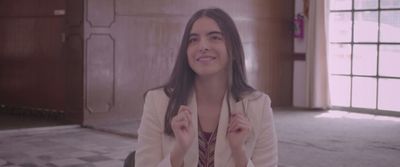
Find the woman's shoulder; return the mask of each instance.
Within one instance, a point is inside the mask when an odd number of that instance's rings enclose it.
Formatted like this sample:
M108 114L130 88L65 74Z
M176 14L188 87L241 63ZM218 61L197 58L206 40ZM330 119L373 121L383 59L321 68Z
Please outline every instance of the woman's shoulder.
M167 100L169 99L164 90L164 88L160 87L162 88L157 88L148 90L145 94L145 98L147 99L151 99L159 101L160 100Z
M259 91L256 90L249 94L243 99L244 101L245 112L246 112L249 119L251 120L253 127L255 127L255 131L259 131L262 126L262 124L266 122L271 123L273 118L273 114L271 106L271 101L269 97L266 93Z
M258 90L254 90L253 92L249 93L246 95L245 95L243 99L250 102L262 102L271 103L270 97L265 93Z
M164 93L165 95L164 90L164 88L160 87L156 87L158 88L155 88L147 90L146 95L146 96L151 95L149 96L156 95L162 95Z
M169 99L167 95L165 93L163 88L155 88L157 89L152 89L146 92L145 96L145 100L144 105L148 107L150 107L154 110L153 112L160 114L158 115L162 115L166 112L166 107L167 109ZM162 117L159 118L163 118L163 116Z
M151 89L150 89L146 91L145 95L146 97L149 96L167 96L165 93L165 92L163 87L159 87Z

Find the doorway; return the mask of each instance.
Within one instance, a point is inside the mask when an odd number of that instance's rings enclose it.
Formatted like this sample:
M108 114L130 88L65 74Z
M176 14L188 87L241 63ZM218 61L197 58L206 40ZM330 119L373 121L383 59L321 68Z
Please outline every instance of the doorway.
M68 50L68 36L69 29L67 25L67 8L69 3L65 0L2 0L0 3L0 92L0 109L1 119L0 130L9 129L62 125L79 122L79 119L72 121L68 117L68 101L71 81L69 81L70 69ZM79 88L71 91L80 91Z

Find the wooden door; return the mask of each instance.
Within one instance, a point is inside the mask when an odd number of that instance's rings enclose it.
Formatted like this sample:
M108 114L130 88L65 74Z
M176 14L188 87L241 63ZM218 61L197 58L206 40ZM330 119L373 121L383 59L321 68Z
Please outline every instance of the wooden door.
M65 37L64 33L65 23L65 0L0 0L0 103L9 106L38 108L65 111L66 69L64 49Z

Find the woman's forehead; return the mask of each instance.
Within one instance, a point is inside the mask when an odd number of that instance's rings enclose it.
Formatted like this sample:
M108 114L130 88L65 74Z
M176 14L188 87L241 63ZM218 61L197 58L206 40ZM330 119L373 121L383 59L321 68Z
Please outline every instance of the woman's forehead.
M208 17L202 17L195 21L190 32L192 33L201 34L206 34L210 32L221 32L221 30L216 22L212 19Z

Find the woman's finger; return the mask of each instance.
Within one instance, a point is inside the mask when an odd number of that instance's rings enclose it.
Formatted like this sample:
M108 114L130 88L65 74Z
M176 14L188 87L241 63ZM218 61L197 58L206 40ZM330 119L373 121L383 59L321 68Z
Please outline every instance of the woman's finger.
M190 113L191 113L191 111L189 107L185 105L181 105L178 111L178 115L180 112L185 112L186 111Z
M242 124L236 124L232 127L231 132L238 132L247 131L245 132L250 131L250 127L246 125Z
M171 126L175 127L179 127L180 126L186 122L187 122L186 119L186 118L183 114L180 114L176 115L176 116L172 118L171 122Z
M239 126L238 128L239 123L237 119L233 119L230 124L229 127L230 132L236 131L239 130Z
M183 113L184 112L180 112L174 117L177 117L177 121L181 121L185 119L185 117Z
M179 114L183 115L184 118L188 121L188 125L192 125L192 113L189 107L184 105L181 105L179 110L178 113Z
M250 123L249 119L243 114L241 113L235 113L232 117L231 121L235 121L244 122L242 123L246 122Z
M229 125L229 130L230 132L234 131L243 130L250 130L251 128L251 127L250 123L245 120L235 119L233 119L231 123Z
M244 122L242 123L247 122L248 122L248 119L242 116L236 115L235 117L234 115L230 121L231 123L240 122Z
M187 130L189 126L188 127L188 122L186 121L177 121L179 122L174 122L172 126L172 128L174 132L178 132Z

